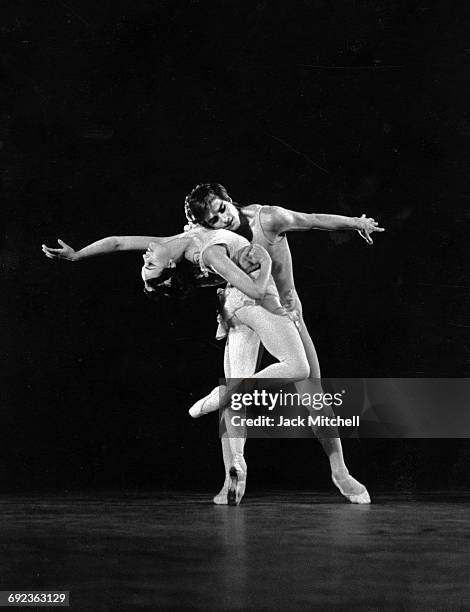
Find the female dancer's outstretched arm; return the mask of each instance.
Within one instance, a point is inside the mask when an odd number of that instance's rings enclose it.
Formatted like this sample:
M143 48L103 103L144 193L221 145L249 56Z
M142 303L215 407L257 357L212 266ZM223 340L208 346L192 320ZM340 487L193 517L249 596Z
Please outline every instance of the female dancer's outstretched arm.
M145 251L151 242L161 244L169 238L142 236L110 236L92 243L77 251L60 239L57 240L61 248L50 248L43 244L42 249L46 257L53 259L64 259L70 261L77 261L105 254L113 253L119 251Z

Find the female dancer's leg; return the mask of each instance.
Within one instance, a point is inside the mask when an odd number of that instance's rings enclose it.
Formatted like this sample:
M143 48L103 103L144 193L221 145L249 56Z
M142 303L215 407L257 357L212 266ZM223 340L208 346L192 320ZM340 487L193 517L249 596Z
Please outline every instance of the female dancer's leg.
M251 329L259 338L262 344L277 361L258 372L248 377L252 379L288 379L294 382L308 377L310 370L306 355L299 332L293 321L286 315L274 314L260 305L247 305L237 309L232 321L236 325L242 324ZM195 403L189 411L190 415L195 418L223 407L228 403L233 392L241 385L235 379L220 397L219 388L214 389L209 395ZM238 359L234 357L234 364L230 367L236 367ZM254 367L250 364L250 370Z
M300 380L308 375L309 367L298 331L293 322L286 315L276 315L258 305L243 307L236 311L232 338L229 337L226 355L226 369L232 378L248 378L257 379L268 378ZM223 489L214 499L214 503L225 503L225 490L227 490L228 503L239 504L244 494L246 483L246 464L244 457L245 438L238 429L235 434L230 423L229 411L224 411L223 416L225 423L227 437L223 441L224 463L226 467L226 478ZM257 357L259 341L279 361L256 373L253 373ZM234 384L229 383L226 396L221 399L222 406L238 384L235 379ZM250 360L246 362L247 347Z
M251 377L255 373L256 369L260 346L260 340L257 334L250 328L243 324L239 324L234 327L230 327L225 347L224 360L224 372L226 379ZM230 469L233 465L235 453L243 457L244 451L245 438L230 439L225 425L225 431L221 437L222 450L225 472L225 478L223 486L219 493L213 498L214 504L227 504L227 495L231 481L230 476ZM221 418L225 421L225 417L229 418L228 413L224 412ZM246 463L243 458L242 463L246 473Z

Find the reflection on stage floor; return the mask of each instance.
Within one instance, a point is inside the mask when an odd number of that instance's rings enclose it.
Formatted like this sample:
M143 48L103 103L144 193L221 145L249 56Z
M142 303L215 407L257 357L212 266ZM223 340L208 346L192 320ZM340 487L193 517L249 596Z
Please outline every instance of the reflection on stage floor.
M283 492L250 492L239 507L213 506L209 493L163 492L133 494L100 493L59 495L3 496L0 500L2 532L0 573L3 590L69 590L72 610L177 610L186 609L219 610L405 609L464 609L470 605L468 560L470 548L469 506L470 494L455 493L376 495L371 506L353 506L336 494Z

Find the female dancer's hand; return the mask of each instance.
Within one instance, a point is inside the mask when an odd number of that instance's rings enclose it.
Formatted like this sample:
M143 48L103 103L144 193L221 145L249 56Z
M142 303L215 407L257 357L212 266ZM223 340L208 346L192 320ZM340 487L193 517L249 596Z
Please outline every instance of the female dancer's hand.
M262 263L268 264L270 261L270 257L267 251L260 245L254 244L248 246L241 251L239 258L239 266L248 274L255 270L260 268Z
M260 265L258 261L254 261L251 252L251 245L245 248L239 253L238 264L241 269L247 274L249 274L255 270L259 269Z
M379 223L372 218L366 218L366 214L362 214L362 215L358 221L358 225L357 230L359 234L368 244L372 245L373 241L370 235L373 232L381 232L385 231L384 228L379 227L378 224Z
M53 259L63 259L73 261L76 259L76 251L60 239L57 240L61 247L62 248L50 248L43 244L42 246L42 250L47 257Z

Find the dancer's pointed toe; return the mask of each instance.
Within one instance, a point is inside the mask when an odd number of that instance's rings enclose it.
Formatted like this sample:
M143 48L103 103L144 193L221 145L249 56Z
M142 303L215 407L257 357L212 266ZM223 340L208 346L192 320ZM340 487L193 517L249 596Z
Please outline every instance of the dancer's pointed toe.
M344 497L354 504L370 504L371 500L368 492L365 486L348 474L343 478L339 479L332 475L333 482Z
M354 495L350 496L350 499L351 503L362 504L370 504L371 502L371 498L366 488L364 492L358 495Z
M230 478L227 477L222 488L221 489L218 494L213 497L213 503L217 505L227 505L228 503L228 492L230 485Z
M198 418L204 415L214 411L218 410L219 406L219 394L223 391L224 387L222 386L216 386L208 395L194 403L192 407L188 411L189 415L193 418Z
M233 464L229 471L230 479L229 487L227 493L227 505L239 505L245 493L246 485L247 468L246 463L242 457L234 460Z

